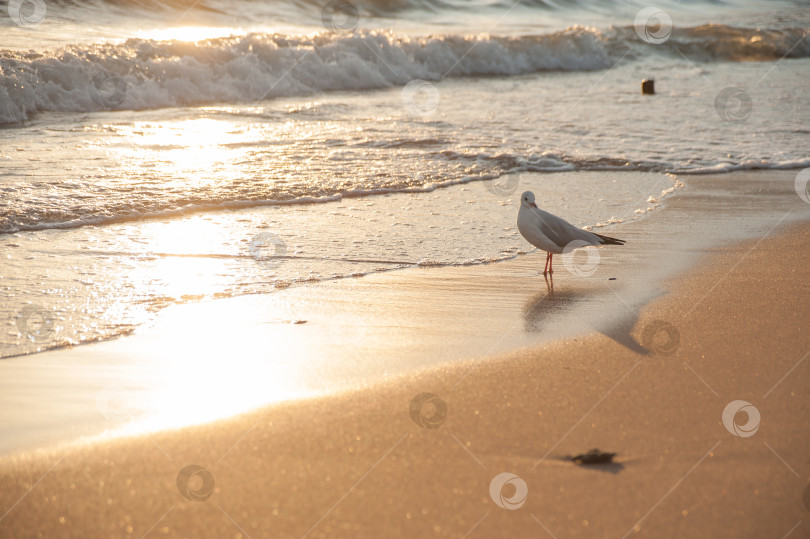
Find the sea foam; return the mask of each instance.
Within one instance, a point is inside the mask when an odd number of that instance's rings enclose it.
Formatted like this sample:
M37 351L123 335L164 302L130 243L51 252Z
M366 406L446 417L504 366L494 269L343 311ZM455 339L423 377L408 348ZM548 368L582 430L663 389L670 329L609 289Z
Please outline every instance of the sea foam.
M604 31L578 26L555 33L517 37L446 35L424 37L402 36L384 32L368 32L346 35L328 33L312 36L295 36L255 33L196 42L132 39L116 44L75 45L47 52L0 51L0 124L19 123L42 111L83 112L125 109L137 110L222 103L249 103L277 97L304 96L326 91L367 90L403 86L415 79L435 81L448 77L471 76L510 76L547 71L589 71L609 68L622 59L629 61L651 54L687 54L699 61L723 60L737 61L810 55L810 43L802 42L804 29L764 31L707 25L675 31L670 41L657 48L638 41L632 28L614 27Z

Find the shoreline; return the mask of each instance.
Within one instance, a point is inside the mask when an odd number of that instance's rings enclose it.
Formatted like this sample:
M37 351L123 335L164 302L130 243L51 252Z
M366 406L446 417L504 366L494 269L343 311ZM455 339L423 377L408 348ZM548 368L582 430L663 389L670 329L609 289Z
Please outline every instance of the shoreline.
M493 357L519 349L595 333L604 335L634 353L644 353L644 347L630 335L640 308L664 294L661 288L670 278L690 269L708 250L761 233L806 214L808 208L793 191L792 174L771 172L702 179L691 189L677 193L657 215L619 225L614 233L629 241L626 247L600 249L595 265L584 255L573 259L573 273L559 259L553 295L536 266L544 257L536 253L495 264L455 267L419 267L291 288L269 295L245 296L168 308L154 327L130 337L0 363L0 424L4 425L0 454L10 454L56 444L141 434L223 419L287 400L305 399L367 387L432 366ZM765 193L769 197L751 200L750 193Z
M758 537L807 535L807 504L801 500L810 482L809 433L804 429L809 411L806 322L810 308L801 293L810 277L810 224L770 225L755 239L716 246L693 269L665 281L657 300L641 303L625 333L633 341L653 348L637 350L604 332L547 341L482 359L436 365L328 396L270 406L218 422L94 444L0 460L0 507L4 507L0 530L14 536L70 534L71 526L92 521L95 536L123 535L291 537L467 536L472 537L543 535L562 537L623 536ZM526 483L529 493L519 510L501 509L488 495L492 479L503 471L513 473ZM751 436L735 436L723 423L723 411L735 400L747 400L760 412L761 422ZM594 448L618 453L613 466L589 467L568 463L564 457ZM678 337L674 350L669 332L647 341L643 330L660 320L676 328ZM180 492L177 479L193 464L203 482L182 482L189 490ZM422 393L433 393L447 406L413 406ZM584 289L558 280L555 294ZM745 414L730 426L744 426Z
M5 330L0 337L0 355L8 357L27 352L55 350L137 332L155 322L166 307L282 290L406 268L465 266L512 258L529 247L517 233L511 204L523 185L545 192L550 207L573 213L577 225L636 219L636 212L660 205L646 200L671 190L676 181L665 175L627 174L560 173L556 174L517 174L503 180L455 186L440 192L400 193L369 200L341 200L317 210L303 205L269 206L185 217L174 220L147 221L96 228L18 234L6 261L9 283L0 313L6 317ZM24 340L16 318L33 305L54 321L49 333ZM46 288L62 290L61 296L24 292L39 278ZM54 256L59 257L62 265L76 270L49 272ZM577 202L569 208L568 192L574 192ZM92 278L100 274L110 278L100 283ZM604 189L612 193L605 198L599 195ZM286 258L264 260L283 253Z

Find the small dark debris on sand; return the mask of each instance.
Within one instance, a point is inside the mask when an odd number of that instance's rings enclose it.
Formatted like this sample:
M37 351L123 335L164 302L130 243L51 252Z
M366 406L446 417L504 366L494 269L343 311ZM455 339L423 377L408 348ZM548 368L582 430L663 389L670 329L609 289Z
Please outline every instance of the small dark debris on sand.
M603 452L595 448L586 453L577 455L569 458L574 462L583 465L606 464L612 462L617 453Z

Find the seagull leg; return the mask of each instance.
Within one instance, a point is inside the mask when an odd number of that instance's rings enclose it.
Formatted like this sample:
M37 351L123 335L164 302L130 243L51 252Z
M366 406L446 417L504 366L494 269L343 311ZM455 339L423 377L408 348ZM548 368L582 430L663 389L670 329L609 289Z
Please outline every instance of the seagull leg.
M546 276L547 274L548 267L549 261L550 253L547 253L547 256L545 264L544 269L543 275Z
M551 253L550 252L548 256L549 258L549 274L553 274L553 254Z

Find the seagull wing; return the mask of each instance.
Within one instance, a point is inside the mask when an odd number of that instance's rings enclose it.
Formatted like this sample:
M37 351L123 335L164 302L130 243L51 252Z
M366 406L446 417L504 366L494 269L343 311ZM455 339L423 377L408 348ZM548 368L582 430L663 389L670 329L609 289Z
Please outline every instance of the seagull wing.
M595 234L575 227L563 219L547 212L537 209L540 218L539 221L540 228L542 233L562 249L571 242L577 240L583 241L592 245L598 245L602 243Z

